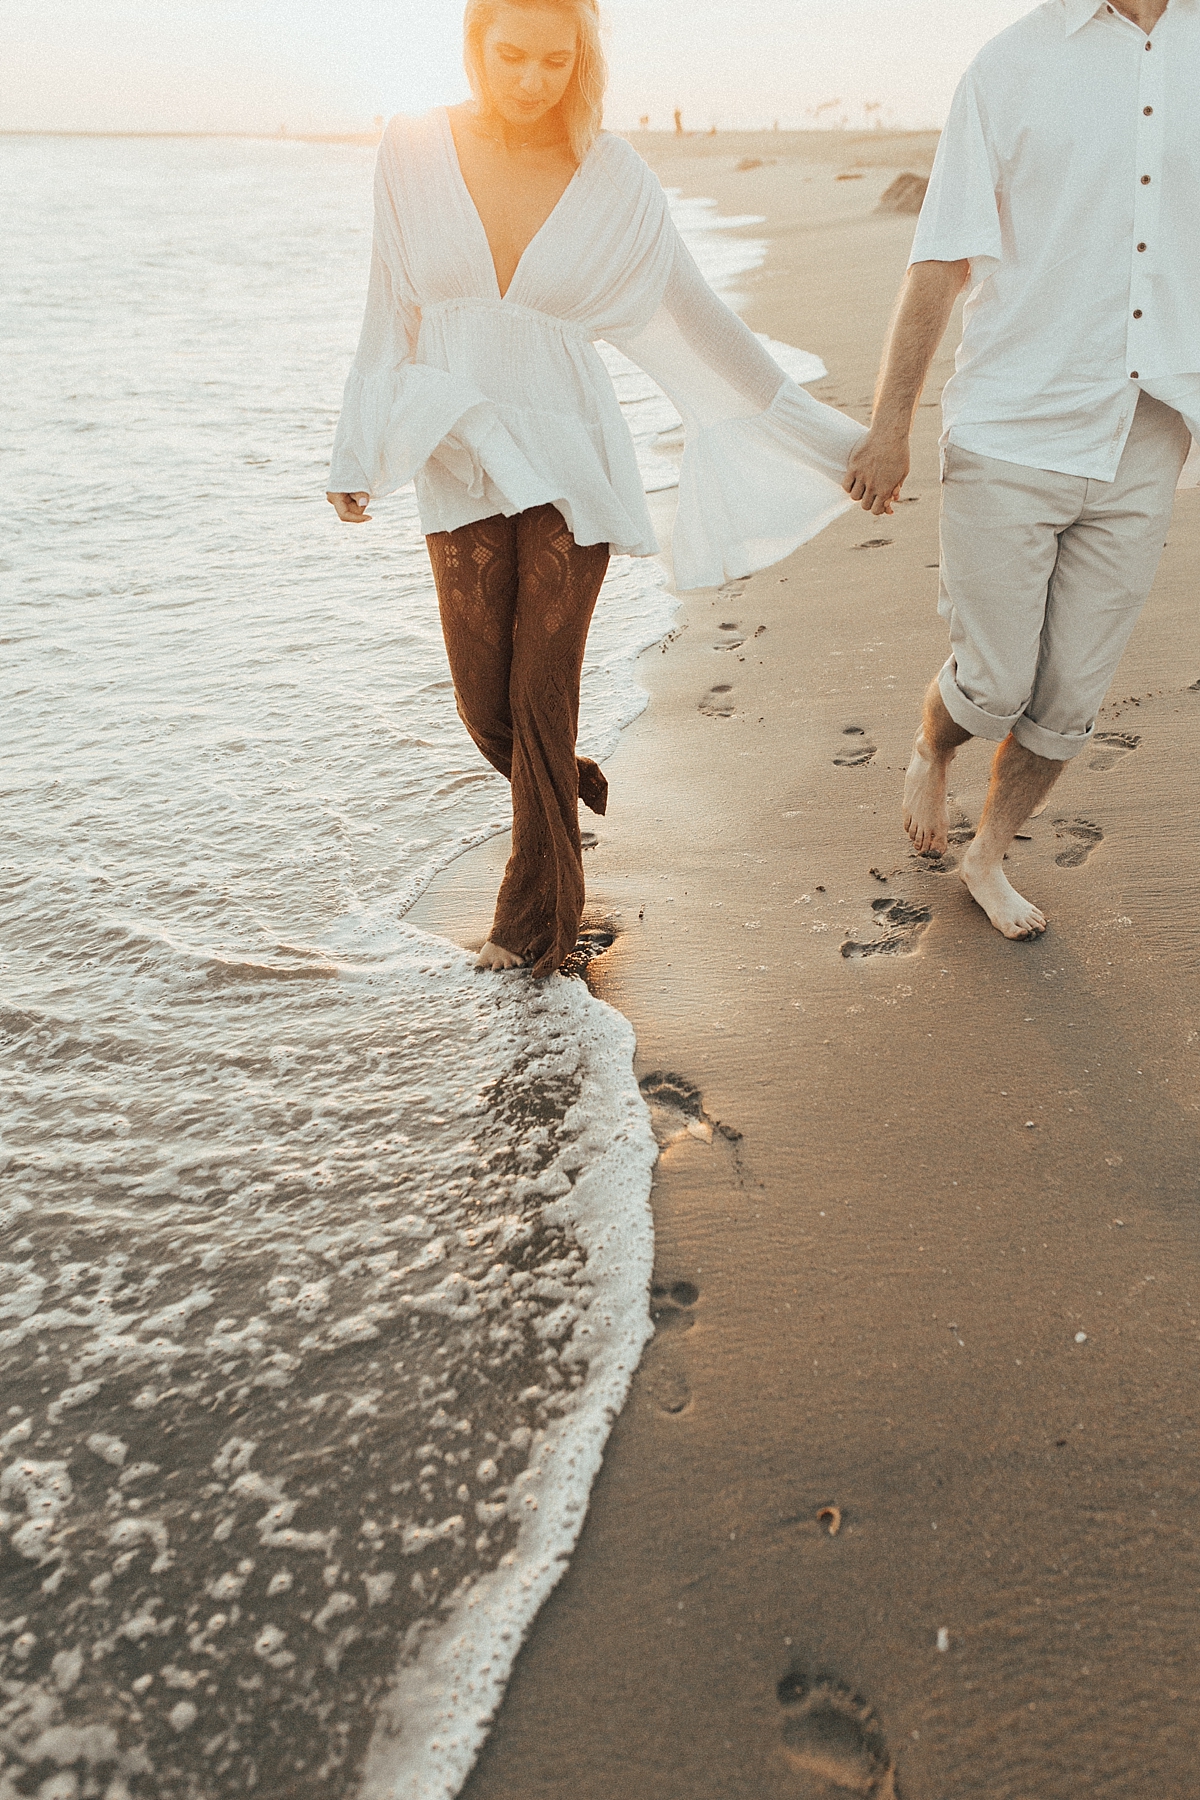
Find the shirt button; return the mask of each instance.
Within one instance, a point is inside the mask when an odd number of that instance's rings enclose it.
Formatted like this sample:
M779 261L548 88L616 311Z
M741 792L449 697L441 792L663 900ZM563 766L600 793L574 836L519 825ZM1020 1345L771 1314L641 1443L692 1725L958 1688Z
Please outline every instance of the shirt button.
M1136 247L1138 252L1144 252L1148 249L1146 243L1139 242Z
M1151 181L1151 177L1148 175L1144 175L1140 178L1142 185L1149 185Z
M1138 371L1131 371L1130 378L1135 380L1139 379L1139 375Z
M1144 106L1143 111L1144 115L1148 117L1152 115L1154 110L1152 106Z
M1134 319L1141 319L1143 315L1142 309L1135 309L1132 315Z

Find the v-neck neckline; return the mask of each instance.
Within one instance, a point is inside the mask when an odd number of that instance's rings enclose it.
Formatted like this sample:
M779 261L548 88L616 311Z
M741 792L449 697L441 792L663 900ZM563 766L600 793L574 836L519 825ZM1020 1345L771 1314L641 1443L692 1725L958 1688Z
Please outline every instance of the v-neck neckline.
M507 301L520 276L530 252L550 227L575 189L591 153L578 165L552 209L522 251L506 288L502 292L495 259L483 220L463 173L447 107L443 106L440 110L446 148L461 197L481 239L496 296L502 302Z

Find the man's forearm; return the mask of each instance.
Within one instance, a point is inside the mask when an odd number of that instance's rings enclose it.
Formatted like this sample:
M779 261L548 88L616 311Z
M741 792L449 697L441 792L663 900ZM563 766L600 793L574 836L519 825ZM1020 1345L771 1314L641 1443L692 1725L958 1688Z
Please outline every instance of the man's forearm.
M894 315L878 381L871 429L908 437L930 366L947 328L953 307L967 279L969 265L965 262L919 262L910 269Z
M843 486L855 501L872 514L890 514L909 469L909 441L914 415L931 364L947 327L952 309L969 273L968 261L952 262L924 262L913 265L902 288L881 367L870 432L850 457Z

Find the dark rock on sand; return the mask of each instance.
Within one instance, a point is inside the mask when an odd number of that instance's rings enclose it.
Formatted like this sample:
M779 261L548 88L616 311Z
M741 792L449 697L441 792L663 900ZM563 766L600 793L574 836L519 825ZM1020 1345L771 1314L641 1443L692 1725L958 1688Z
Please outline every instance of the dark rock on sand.
M928 178L906 172L897 177L880 198L876 208L877 213L917 215L920 211L928 185Z

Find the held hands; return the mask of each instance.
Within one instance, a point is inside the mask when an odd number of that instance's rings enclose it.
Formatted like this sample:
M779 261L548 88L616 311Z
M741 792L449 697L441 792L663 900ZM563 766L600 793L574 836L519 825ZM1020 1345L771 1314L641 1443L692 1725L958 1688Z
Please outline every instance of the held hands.
M844 490L869 513L891 515L910 467L910 452L907 432L874 427L851 455L843 483Z
M334 493L326 492L327 502L333 505L339 519L347 523L369 522L371 516L365 509L371 498L367 492L352 493Z

